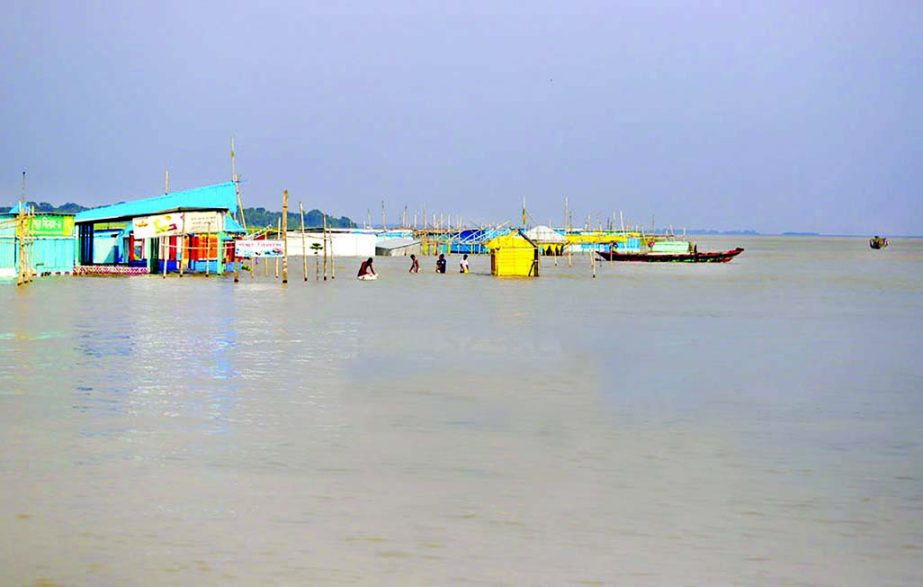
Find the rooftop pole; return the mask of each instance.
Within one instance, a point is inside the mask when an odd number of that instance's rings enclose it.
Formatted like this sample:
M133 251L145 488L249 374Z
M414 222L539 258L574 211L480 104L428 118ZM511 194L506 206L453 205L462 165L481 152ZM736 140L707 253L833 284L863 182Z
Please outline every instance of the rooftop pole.
M247 229L246 221L243 207L240 187L239 182L239 177L236 171L236 162L235 141L233 135L230 138L230 154L231 162L232 178L235 188L238 210L239 221L243 229L246 231Z

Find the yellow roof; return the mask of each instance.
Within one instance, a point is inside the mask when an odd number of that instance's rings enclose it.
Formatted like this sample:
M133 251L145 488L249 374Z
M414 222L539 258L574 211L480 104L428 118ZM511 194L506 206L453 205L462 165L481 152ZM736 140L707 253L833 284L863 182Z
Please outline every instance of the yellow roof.
M537 245L517 231L508 233L494 238L485 243L486 249L513 248L535 248Z

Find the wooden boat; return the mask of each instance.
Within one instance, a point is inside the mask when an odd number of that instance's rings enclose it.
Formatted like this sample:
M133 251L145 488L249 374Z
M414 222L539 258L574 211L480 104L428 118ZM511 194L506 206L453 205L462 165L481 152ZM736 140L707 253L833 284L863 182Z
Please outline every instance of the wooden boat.
M596 252L599 256L608 261L637 262L696 263L725 263L730 261L745 250L739 247L734 249L725 251L674 253L661 253L653 252L627 253L610 251L602 252Z
M871 248L876 250L886 248L889 244L887 238L876 235L870 239L869 244Z

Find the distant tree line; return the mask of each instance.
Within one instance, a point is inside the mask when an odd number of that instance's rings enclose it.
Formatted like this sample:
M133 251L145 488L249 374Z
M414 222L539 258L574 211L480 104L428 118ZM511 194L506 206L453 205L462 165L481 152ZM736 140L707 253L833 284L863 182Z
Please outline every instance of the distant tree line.
M245 208L244 212L248 227L259 227L276 226L281 217L281 212L269 211L262 207L255 208ZM36 213L74 214L91 208L69 202L59 206L55 206L47 202L27 202L26 205L33 207ZM317 209L313 209L305 213L305 227L315 228L323 226L324 213ZM331 228L350 228L358 226L349 218L344 216L338 218L327 215L327 225ZM300 212L288 212L288 225L290 229L300 228Z
M36 213L43 213L74 214L89 209L88 208L78 204L69 202L59 206L55 206L47 202L26 202L25 205L28 206L33 207ZM12 207L4 210L8 212Z
M282 212L269 211L261 207L255 208L244 208L245 217L248 227L275 227L281 218ZM317 209L313 209L305 212L305 227L317 228L323 226L324 213ZM326 215L328 228L350 228L358 226L349 218L344 216L338 218ZM289 211L287 222L290 230L300 228L301 219L299 212Z

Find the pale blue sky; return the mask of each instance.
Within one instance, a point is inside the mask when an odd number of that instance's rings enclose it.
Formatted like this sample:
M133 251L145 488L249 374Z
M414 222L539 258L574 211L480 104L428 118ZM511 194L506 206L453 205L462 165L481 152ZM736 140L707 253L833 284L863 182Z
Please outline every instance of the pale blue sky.
M403 2L50 2L6 0L0 26L0 201L8 205L18 196L21 169L28 170L31 199L99 204L162 192L164 168L169 168L174 190L229 179L228 136L235 134L246 205L279 208L283 187L297 201L360 221L384 199L393 220L404 205L486 222L515 219L523 196L535 220L562 222L564 195L570 196L575 223L621 211L634 221L676 226L837 233L923 234L923 5L919 2Z

